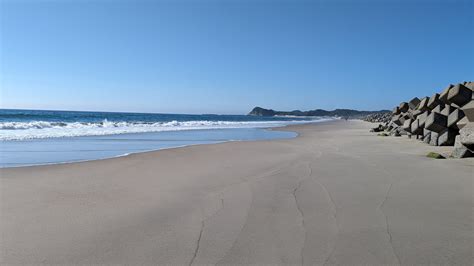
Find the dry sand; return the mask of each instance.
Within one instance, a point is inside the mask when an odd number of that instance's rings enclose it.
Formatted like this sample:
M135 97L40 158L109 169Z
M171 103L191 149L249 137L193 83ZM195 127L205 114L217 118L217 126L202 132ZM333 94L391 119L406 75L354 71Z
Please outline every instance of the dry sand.
M176 265L203 264L292 264L297 265L412 264L473 264L473 198L474 160L435 160L423 156L430 151L442 151L447 148L433 147L406 138L378 137L367 131L371 124L358 121L338 121L314 125L295 126L284 129L298 131L301 136L290 140L239 142L187 147L90 162L1 170L1 263L6 264L62 264L69 263L92 264L172 264Z

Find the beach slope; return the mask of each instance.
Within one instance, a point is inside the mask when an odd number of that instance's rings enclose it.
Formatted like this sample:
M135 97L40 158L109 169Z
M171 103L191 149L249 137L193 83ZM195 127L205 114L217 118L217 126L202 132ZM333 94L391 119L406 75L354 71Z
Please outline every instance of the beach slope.
M1 214L1 264L170 264L189 265L215 264L376 265L450 264L473 265L473 199L474 159L435 160L424 156L430 151L443 152L443 147L431 147L412 139L375 136L368 131L372 124L359 121L335 121L311 125L292 126L284 129L299 132L299 137L287 140L227 143L187 147L132 155L119 158L87 162L0 170Z

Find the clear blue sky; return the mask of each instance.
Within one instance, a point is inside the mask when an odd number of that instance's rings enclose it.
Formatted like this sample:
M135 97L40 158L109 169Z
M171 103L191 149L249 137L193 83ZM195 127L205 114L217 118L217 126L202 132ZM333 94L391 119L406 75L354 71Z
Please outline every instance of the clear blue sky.
M451 83L474 79L474 1L398 0L386 1L107 1L1 1L1 107L76 110L134 111L182 113L245 113L256 105L281 110L351 108L369 110L388 108L413 96L430 95Z

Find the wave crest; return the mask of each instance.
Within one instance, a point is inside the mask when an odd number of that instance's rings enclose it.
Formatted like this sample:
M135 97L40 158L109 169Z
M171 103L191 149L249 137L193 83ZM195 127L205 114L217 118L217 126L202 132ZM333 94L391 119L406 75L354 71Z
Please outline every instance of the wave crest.
M244 128L260 128L284 126L290 124L298 124L312 122L316 121L242 121L210 121L206 120L196 121L179 121L175 120L166 122L136 122L114 121L104 120L100 122L53 122L43 121L21 122L0 122L0 140L20 140L67 137L113 135L118 134L155 132L206 129ZM328 120L326 119L321 119L317 121Z

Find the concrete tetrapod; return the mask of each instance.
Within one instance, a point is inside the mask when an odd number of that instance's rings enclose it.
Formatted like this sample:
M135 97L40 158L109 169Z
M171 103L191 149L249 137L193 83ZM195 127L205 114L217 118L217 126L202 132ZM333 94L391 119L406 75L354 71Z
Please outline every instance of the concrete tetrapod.
M433 112L427 118L425 124L425 128L431 131L439 133L443 131L447 128L447 116L443 115L442 114Z
M457 84L449 90L448 96L447 99L449 103L454 104L461 107L468 103L468 102L472 100L472 92L473 91L461 84Z

